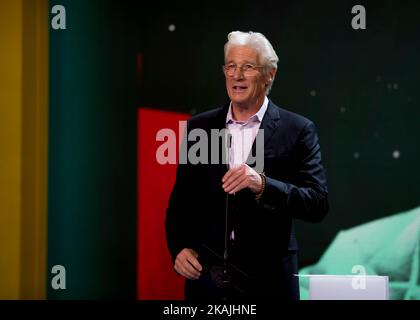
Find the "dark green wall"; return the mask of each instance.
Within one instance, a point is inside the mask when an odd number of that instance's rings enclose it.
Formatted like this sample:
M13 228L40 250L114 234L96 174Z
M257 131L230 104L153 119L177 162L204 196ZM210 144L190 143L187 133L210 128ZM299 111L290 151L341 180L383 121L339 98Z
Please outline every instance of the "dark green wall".
M113 15L113 7L110 2L98 1L51 1L51 6L57 3L65 6L67 15L67 30L50 30L50 101L49 156L48 262L49 272L54 264L64 265L67 273L67 290L48 290L48 298L59 299L134 298L136 285L136 112L137 104L133 96L135 81L135 56L129 47L122 46L120 35L124 33L119 21ZM125 34L124 41L129 39Z

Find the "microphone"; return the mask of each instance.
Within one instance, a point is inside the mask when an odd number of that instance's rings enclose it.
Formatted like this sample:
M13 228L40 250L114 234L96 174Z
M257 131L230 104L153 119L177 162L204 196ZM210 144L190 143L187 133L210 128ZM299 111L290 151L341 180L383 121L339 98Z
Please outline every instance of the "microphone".
M226 193L225 208L225 236L224 243L223 266L223 287L226 289L230 286L230 282L229 263L228 242L229 236L229 195L230 194ZM227 166L229 170L229 162L231 153L232 141L232 136L229 132L227 135L227 146L228 162Z

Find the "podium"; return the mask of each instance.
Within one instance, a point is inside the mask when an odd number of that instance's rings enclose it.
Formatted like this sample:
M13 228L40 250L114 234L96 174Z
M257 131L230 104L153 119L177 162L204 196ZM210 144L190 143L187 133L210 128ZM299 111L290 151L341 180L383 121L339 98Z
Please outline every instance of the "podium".
M364 275L317 275L304 275L304 277L309 277L309 294L310 300L389 300L389 281L388 276Z

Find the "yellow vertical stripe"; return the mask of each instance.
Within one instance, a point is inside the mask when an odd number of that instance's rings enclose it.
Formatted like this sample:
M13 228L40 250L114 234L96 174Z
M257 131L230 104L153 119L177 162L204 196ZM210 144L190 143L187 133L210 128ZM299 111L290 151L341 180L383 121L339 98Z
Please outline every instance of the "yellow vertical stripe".
M22 10L22 1L0 1L0 113L0 148L1 152L0 163L0 282L0 299L18 299L20 295L20 240L21 232L20 228L21 210L21 138L22 123L21 119L22 111Z
M45 297L46 289L46 243L47 179L47 167L48 101L48 33L49 23L48 0L23 0L23 71L22 104L23 108L22 117L22 171L23 175L22 186L21 253L21 299L37 299Z
M0 1L0 155L0 299L41 298L45 297L46 225L46 186L47 176L46 171L47 153L47 104L48 90L47 86L48 44L48 0L14 0L12 1Z

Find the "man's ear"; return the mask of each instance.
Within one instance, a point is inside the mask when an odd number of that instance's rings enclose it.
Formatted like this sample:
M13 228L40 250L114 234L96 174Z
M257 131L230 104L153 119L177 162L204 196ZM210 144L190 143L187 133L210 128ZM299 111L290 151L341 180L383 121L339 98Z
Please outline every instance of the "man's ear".
M271 84L274 80L277 70L278 69L273 68L269 70L269 80Z
M267 87L268 86L274 81L274 76L275 78L276 72L277 70L273 68L268 71L268 73L267 78L265 86Z

